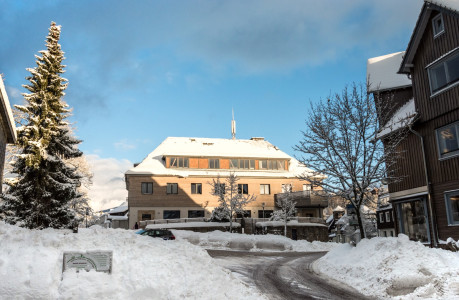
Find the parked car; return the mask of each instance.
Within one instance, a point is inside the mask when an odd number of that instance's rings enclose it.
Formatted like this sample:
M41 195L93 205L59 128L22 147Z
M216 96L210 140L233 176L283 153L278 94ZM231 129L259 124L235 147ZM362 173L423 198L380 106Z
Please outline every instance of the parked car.
M162 229L142 229L136 232L136 234L138 234L148 236L157 238L161 238L164 240L175 240L175 237L170 230Z

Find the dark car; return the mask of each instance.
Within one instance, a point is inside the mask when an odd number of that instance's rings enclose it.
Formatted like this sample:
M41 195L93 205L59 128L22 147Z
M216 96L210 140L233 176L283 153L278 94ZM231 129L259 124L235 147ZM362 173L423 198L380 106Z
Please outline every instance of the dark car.
M170 230L162 229L142 229L136 232L136 234L137 234L154 237L157 238L161 238L164 240L175 240L175 237Z

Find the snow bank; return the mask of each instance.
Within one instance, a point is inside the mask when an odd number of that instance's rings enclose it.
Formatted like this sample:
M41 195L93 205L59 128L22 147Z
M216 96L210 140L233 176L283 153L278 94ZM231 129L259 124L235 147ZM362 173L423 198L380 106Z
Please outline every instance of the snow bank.
M323 257L314 263L314 270L329 277L354 287L365 295L381 298L412 299L416 298L453 299L459 299L459 254L445 250L428 248L420 243L410 241L406 235L401 234L396 238L374 238L370 240L363 240L355 247L345 244L333 249Z
M172 230L177 239L186 240L193 244L209 249L226 249L252 251L261 251L265 250L272 251L286 251L309 252L328 251L340 244L319 242L318 241L310 242L303 240L295 241L283 236L269 234L267 235L253 235L239 234L217 231L202 233L180 230Z
M182 240L168 241L137 235L130 231L118 229L104 229L98 226L90 229L81 229L77 235L68 231L48 229L39 231L20 228L0 222L0 299L182 299L186 298L197 299L264 299L255 289L247 286L228 271L215 264L210 256L201 248ZM113 273L109 274L92 271L88 272L82 271L78 273L72 269L62 274L63 251L86 251L88 250L113 250Z
M178 223L154 224L150 224L145 227L148 229L158 229L189 228L209 228L216 227L214 228L221 227L229 227L231 223L227 222L187 222L185 223ZM239 223L233 222L232 225L233 228L238 228L242 226Z

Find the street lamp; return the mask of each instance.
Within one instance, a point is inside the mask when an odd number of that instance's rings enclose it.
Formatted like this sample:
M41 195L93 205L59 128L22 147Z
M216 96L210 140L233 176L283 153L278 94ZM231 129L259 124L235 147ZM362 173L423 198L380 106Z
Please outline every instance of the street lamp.
M263 213L263 220L265 217L265 204L267 203L263 202L260 204L262 205Z

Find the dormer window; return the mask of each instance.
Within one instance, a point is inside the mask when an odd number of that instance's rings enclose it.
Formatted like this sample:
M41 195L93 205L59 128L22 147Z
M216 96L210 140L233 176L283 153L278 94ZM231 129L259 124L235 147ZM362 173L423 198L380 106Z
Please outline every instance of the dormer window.
M189 160L188 158L180 157L171 157L170 160L170 167L173 168L189 168Z
M432 22L434 38L435 38L444 32L444 24L442 14L439 14L433 18Z

